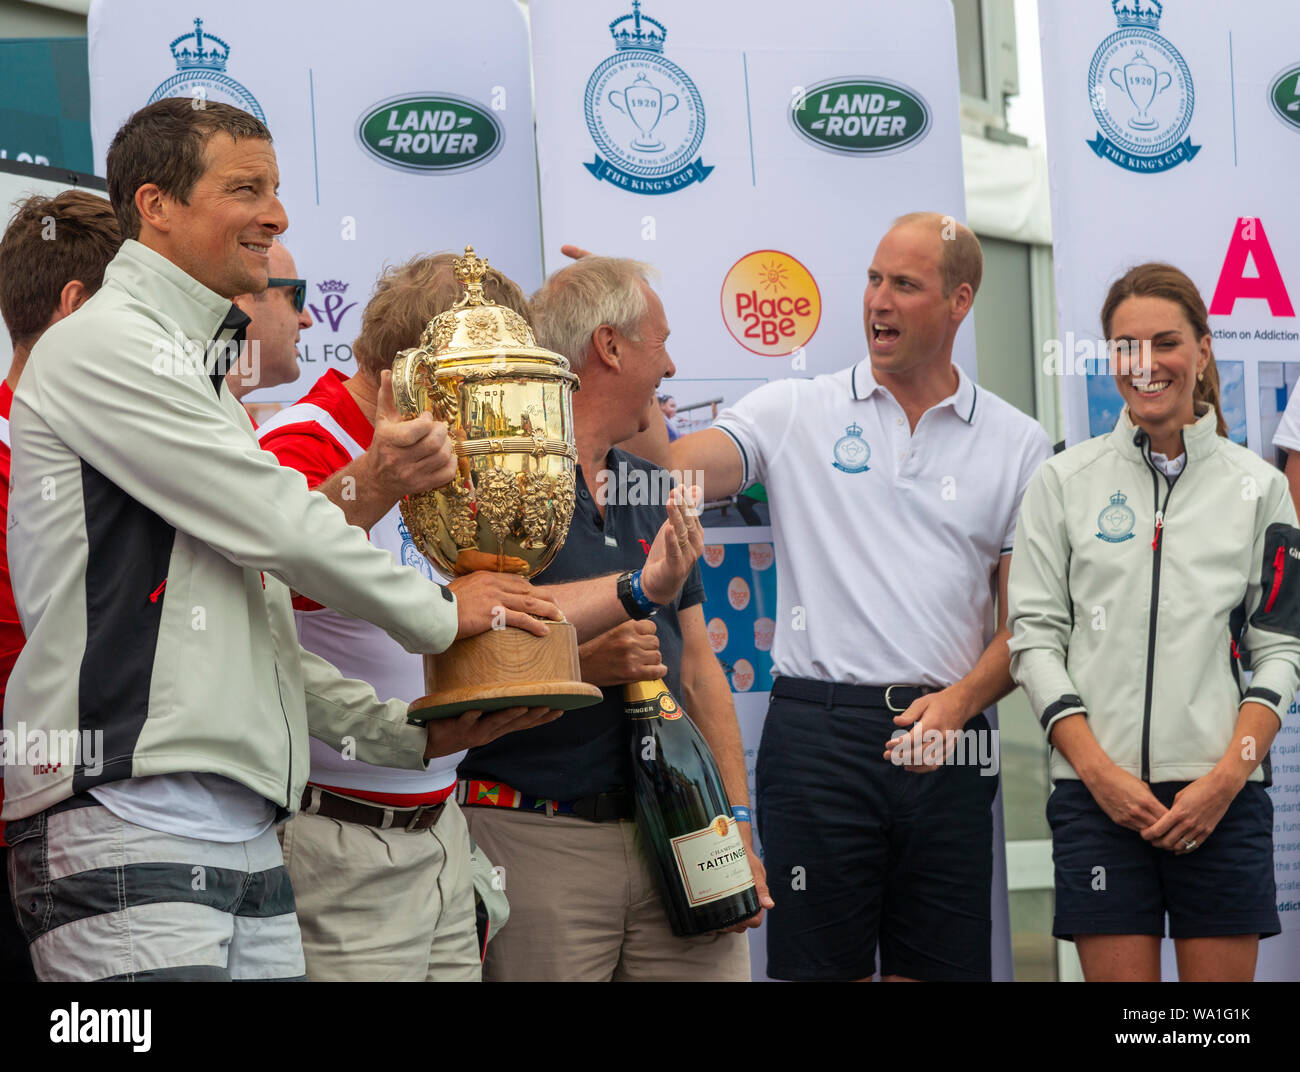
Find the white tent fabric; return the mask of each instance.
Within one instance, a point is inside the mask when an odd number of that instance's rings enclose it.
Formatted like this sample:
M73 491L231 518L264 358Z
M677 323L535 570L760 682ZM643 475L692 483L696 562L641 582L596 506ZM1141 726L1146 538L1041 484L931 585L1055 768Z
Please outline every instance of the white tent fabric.
M1031 244L1051 245L1051 230L1046 155L1040 146L1027 147L1000 143L963 133L962 141L968 225L979 234Z

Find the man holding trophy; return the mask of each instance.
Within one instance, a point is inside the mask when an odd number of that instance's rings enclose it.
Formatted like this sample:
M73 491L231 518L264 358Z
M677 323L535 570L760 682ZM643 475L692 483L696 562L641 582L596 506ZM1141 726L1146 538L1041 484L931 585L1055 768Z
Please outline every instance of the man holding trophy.
M108 191L125 240L95 297L43 335L13 401L9 552L16 602L29 640L10 678L5 707L31 738L78 740L78 754L61 762L7 766L5 800L12 898L40 979L301 979L305 967L292 894L273 826L301 803L308 772L308 733L373 764L420 771L439 750L437 733L409 723L406 701L380 702L372 689L300 647L291 614L290 588L383 628L411 652L432 652L503 622L542 635L559 609L518 577L477 574L452 591L398 564L258 446L247 415L223 380L247 321L231 299L267 288L269 248L289 222L275 192L280 177L268 129L248 113L221 104L167 98L138 111L119 130L107 154ZM449 478L457 464L446 442L433 466ZM446 437L428 415L414 422L417 434Z
M271 418L259 431L260 442L337 505L351 523L367 530L372 543L427 574L444 576L475 567L533 568L560 548L574 500L567 387L573 379L555 356L532 346L529 306L514 283L467 250L466 257L418 257L380 277L354 347L359 371L349 379L329 371L301 401ZM456 799L456 769L466 750L552 719L544 706L520 716L520 708L482 715L478 710L428 722L438 742L436 758L421 772L372 765L322 741L312 741L312 769L301 812L282 831L285 861L295 889L309 977L314 980L478 980L482 933L476 934L471 841ZM512 688L503 680L514 649L523 647L527 697L516 701L566 707L584 699L574 646L560 660L559 690L539 682L539 664L526 637L485 636L495 646L483 660L459 645L429 668L373 626L299 597L295 609L302 644L385 695L421 703L421 715L436 705L454 708ZM703 546L698 521L675 506L657 533L641 574L642 589L661 602L673 600ZM542 589L564 609L579 642L629 618L614 574ZM438 447L407 418L435 403L448 421L461 463L453 480L434 463ZM466 527L467 516L437 512L474 494L478 514L486 518L514 488L515 513ZM389 370L398 354L399 380L425 392L421 402L407 397L399 415ZM479 870L475 885L488 903L503 901L500 875ZM469 700L448 699L460 680ZM520 469L500 479L513 458Z

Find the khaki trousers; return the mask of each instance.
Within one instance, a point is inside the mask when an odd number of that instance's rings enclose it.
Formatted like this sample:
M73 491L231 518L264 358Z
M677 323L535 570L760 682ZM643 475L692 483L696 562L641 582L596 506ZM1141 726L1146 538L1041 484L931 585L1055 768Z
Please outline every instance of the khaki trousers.
M742 934L716 934L684 939L673 935L635 823L628 821L594 822L570 816L548 816L505 808L473 806L464 809L473 838L496 864L510 903L510 920L489 945L484 968L485 981L749 981L748 938Z
M479 981L481 977L468 834L464 817L455 801L449 800L434 827L421 831L382 829L300 812L281 829L282 850L294 891L308 978L312 981Z

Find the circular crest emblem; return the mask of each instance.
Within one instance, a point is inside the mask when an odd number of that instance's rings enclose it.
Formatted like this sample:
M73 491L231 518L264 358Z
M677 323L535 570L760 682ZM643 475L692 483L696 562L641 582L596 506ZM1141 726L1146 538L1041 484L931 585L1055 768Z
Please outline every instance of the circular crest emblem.
M1103 135L1118 149L1141 159L1159 157L1173 149L1185 135L1192 118L1195 99L1191 72L1185 60L1174 46L1154 30L1126 25L1104 39L1093 55L1088 78L1092 110Z
M871 455L870 447L861 436L862 428L853 422L846 430L846 434L837 440L833 448L833 466L842 471L850 473L864 472L869 469L868 462Z
M591 75L586 89L584 107L588 128L598 148L627 173L640 178L653 179L672 175L688 165L702 144L705 124L702 96L688 75L673 62L652 52L625 51L606 58Z
M682 712L679 706L671 695L665 692L660 694L658 698L659 709L663 718L669 720L675 720L681 717Z
M713 832L720 838L726 837L730 828L730 822L725 816L718 816L714 821L712 825Z
M401 553L400 557L403 564L411 567L419 571L430 580L434 579L432 565L416 547L408 529L403 521L399 521L398 526L402 541Z
M168 78L156 88L146 104L152 104L165 98L186 97L195 102L195 107L202 107L199 102L213 101L230 105L250 113L265 124L266 118L256 98L239 82L225 73L230 59L231 47L227 41L204 29L202 18L194 18L194 30L177 37L168 46L175 63L177 73Z
M265 124L266 119L258 101L242 84L225 74L192 72L174 74L156 88L146 104L152 104L165 98L182 97L228 104L250 113Z
M1133 530L1136 518L1134 512L1126 503L1126 496L1118 490L1098 515L1098 528L1097 537L1107 542L1120 543L1133 538Z

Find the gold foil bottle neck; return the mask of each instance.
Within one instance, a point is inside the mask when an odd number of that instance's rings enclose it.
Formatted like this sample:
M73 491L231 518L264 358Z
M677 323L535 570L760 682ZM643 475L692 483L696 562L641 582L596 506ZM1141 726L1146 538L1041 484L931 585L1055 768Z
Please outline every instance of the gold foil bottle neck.
M668 691L666 684L661 678L646 681L624 684L624 701L630 703L657 699L659 695Z

